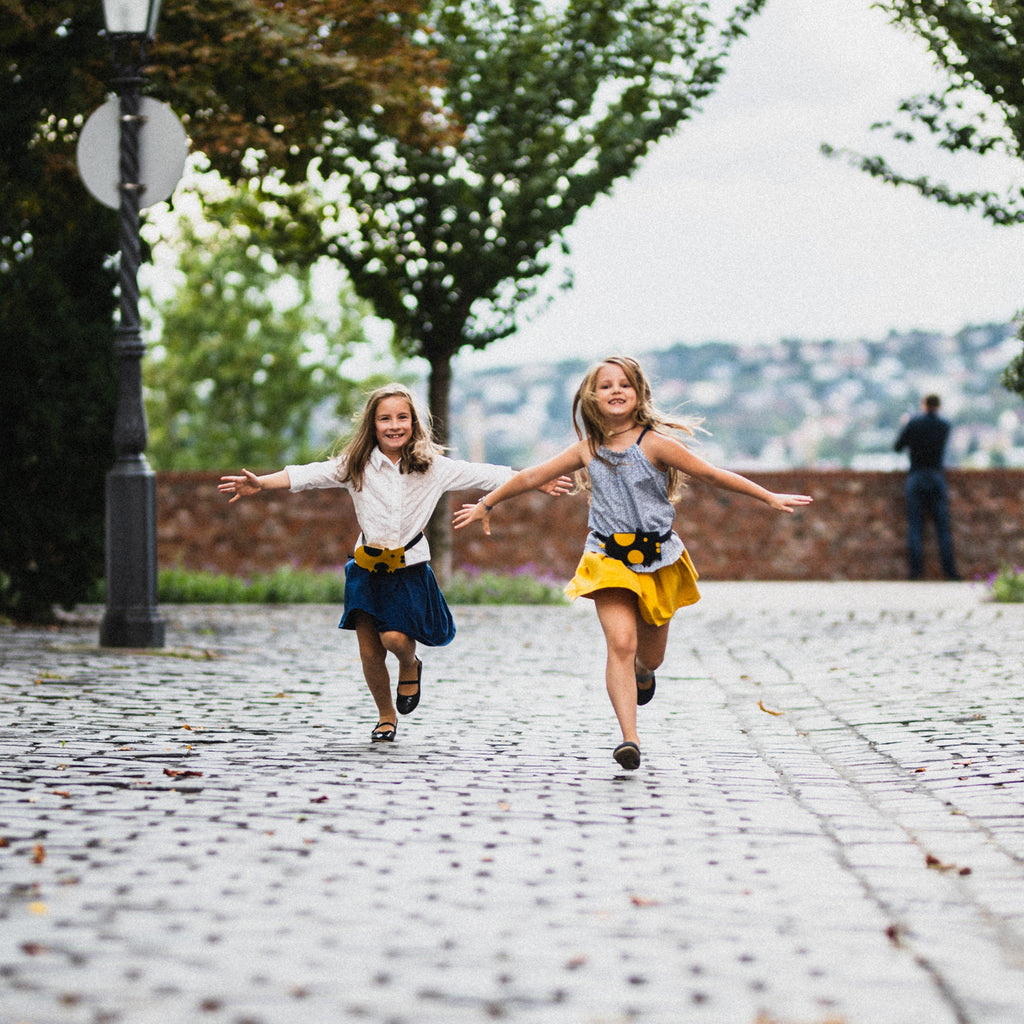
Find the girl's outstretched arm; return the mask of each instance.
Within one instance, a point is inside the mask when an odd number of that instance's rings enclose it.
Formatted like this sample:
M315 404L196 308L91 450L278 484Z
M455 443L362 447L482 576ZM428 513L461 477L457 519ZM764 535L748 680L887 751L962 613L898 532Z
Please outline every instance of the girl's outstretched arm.
M716 467L697 456L681 443L673 438L652 432L642 445L649 457L658 464L675 468L689 476L720 488L749 496L765 503L777 511L792 513L798 507L810 504L813 500L812 496L796 494L784 494L772 492L739 474Z
M559 480L584 466L582 442L578 442L558 455L545 462L518 472L507 482L485 496L476 504L463 505L453 516L454 529L460 529L477 520L482 521L485 535L490 535L489 513L497 503L534 489L541 489L551 494L567 493L566 483ZM558 488L549 490L549 485Z
M233 495L228 502L233 503L241 497L253 495L262 490L273 489L290 489L291 483L287 470L281 470L264 476L259 476L244 468L241 476L223 476L218 487L220 493Z

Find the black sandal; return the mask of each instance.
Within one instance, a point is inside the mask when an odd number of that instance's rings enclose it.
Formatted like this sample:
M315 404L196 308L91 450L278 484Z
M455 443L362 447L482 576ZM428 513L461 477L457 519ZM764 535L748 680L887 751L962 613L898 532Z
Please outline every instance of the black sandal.
M397 724L389 722L380 721L371 733L371 742L393 742L396 736Z
M625 741L617 746L613 752L613 757L621 767L627 770L636 770L640 764L640 750L638 745L631 741Z
M406 685L414 683L418 686L415 693L408 695L396 694L396 707L399 714L406 715L412 712L417 706L420 700L421 688L421 680L423 664L421 660L417 657L417 676L416 680L404 680L399 679L398 685Z
M640 685L641 679L637 674L637 706L643 706L650 702L653 698L655 693L656 683L655 675L652 671L648 677L644 677L644 681L649 679L650 685L642 688Z

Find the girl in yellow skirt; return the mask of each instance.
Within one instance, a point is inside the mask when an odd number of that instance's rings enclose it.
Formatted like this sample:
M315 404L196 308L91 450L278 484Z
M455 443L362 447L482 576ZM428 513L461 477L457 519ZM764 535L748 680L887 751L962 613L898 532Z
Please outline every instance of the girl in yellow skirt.
M473 505L465 505L453 518L457 530L479 519L490 535L489 514L497 503L537 487L541 483L575 471L580 487L590 491L589 532L576 573L566 589L569 598L588 597L594 601L607 644L606 686L623 738L612 754L623 769L637 769L641 763L636 708L654 698L656 670L664 660L669 624L675 610L698 601L697 574L680 537L673 531L674 509L685 476L763 501L774 510L789 513L813 500L809 496L773 493L741 475L714 467L694 454L670 432L694 433L691 426L666 420L652 405L651 390L639 364L630 357L613 356L600 362L587 373L573 399L573 421L579 440L558 456L518 473Z

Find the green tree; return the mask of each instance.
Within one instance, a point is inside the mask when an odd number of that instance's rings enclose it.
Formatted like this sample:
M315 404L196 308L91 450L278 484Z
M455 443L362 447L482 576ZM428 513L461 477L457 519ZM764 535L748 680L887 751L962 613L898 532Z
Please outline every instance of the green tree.
M929 94L910 97L900 103L897 118L875 124L877 130L889 132L895 141L913 146L922 134L944 152L981 154L999 153L1016 160L1024 160L1024 6L1014 0L882 0L874 5L888 12L893 24L923 39L933 59L946 77L942 87ZM927 175L898 169L887 159L822 146L826 155L846 155L856 167L887 183L914 188L923 196L946 205L976 210L996 225L1024 224L1024 185L1010 184L1001 194L985 188L961 189ZM1001 380L1005 388L1024 397L1024 350L1008 366Z
M355 343L366 341L361 323L369 308L350 293L336 297L332 316L317 311L310 267L304 263L279 261L267 251L252 223L259 222L260 197L244 185L205 209L200 222L184 216L177 221L178 282L172 297L156 305L160 330L145 371L147 413L152 424L149 452L156 469L204 469L246 466L266 468L321 455L328 441L317 428L318 413L347 419L359 401L359 384L343 377L343 365Z
M78 180L74 149L83 119L102 102L113 74L107 42L101 37L101 4L65 0L0 0L0 139L0 488L4 511L0 527L0 612L23 618L49 618L54 603L70 605L84 598L103 571L104 476L112 463L115 376L112 353L115 274L108 263L117 246L117 216L90 198ZM419 0L327 0L292 6L268 0L167 0L152 53L151 92L172 105L185 122L193 142L229 182L277 169L290 180L302 180L310 157L324 144L327 124L375 119L410 143L423 144L441 128L431 91L441 69L435 54L411 35L418 30Z
M897 118L877 123L873 129L889 132L894 140L910 146L918 142L921 131L943 152L985 154L998 152L1017 160L1024 156L1024 8L1014 0L881 0L873 5L887 12L894 25L921 38L946 81L931 94L910 97L899 104ZM1000 195L988 189L959 189L925 174L898 170L882 156L866 156L825 146L826 155L845 154L858 168L890 184L910 187L936 202L979 211L996 225L1024 224L1024 186L1011 185Z
M23 245L46 245L47 259L15 258L0 268L0 505L0 613L22 620L49 620L55 602L69 606L86 596L103 570L105 476L114 460L112 425L116 400L116 376L110 322L115 273L104 263L102 239L111 229L112 212L99 204L80 204L75 211L62 208L53 196L41 190L41 200L54 199L36 219L37 235ZM62 179L58 175L48 183L57 191ZM63 180L64 188L74 188L74 181Z
M764 0L736 4L720 25L712 19L708 4L694 0L570 0L557 6L537 0L465 0L430 4L423 19L430 43L448 63L443 105L463 131L458 145L426 150L408 144L373 125L341 124L319 162L319 173L342 186L345 201L327 205L315 216L322 233L322 250L344 264L358 293L372 302L377 313L394 323L400 352L428 361L430 405L439 441L446 442L452 356L466 346L479 349L513 333L527 301L536 297L550 268L555 246L580 212L634 170L651 147L694 114L722 77L727 52ZM443 507L435 518L431 539L442 574L447 570L447 520Z

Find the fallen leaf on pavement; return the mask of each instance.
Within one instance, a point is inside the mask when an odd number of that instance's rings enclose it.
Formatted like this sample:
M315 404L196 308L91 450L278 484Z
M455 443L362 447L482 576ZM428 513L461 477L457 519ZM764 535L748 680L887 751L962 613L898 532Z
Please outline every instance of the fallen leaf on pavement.
M639 907L644 907L657 906L659 901L646 899L636 895L630 897L632 905Z
M932 854L926 855L926 865L928 868L942 872L956 871L959 875L968 875L972 873L972 869L968 867L963 867L951 862L944 862Z

